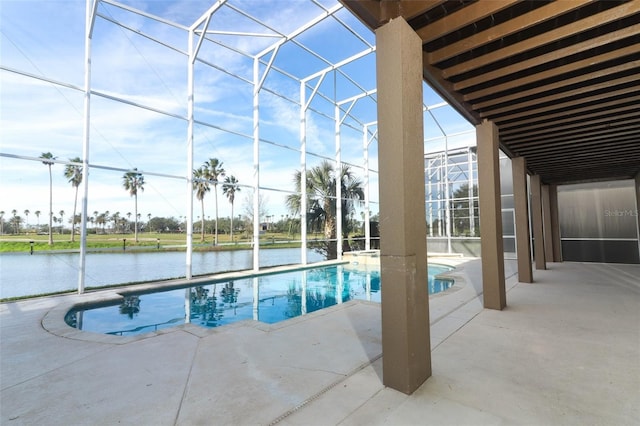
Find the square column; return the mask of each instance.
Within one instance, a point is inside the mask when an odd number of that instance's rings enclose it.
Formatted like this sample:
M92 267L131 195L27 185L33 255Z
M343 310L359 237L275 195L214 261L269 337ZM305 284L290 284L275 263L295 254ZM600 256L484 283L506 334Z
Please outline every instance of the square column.
M553 185L549 185L549 195L551 219L551 232L552 236L553 258L553 262L562 262L561 243L561 239L559 223L558 212L557 189L557 185L551 184Z
M427 279L425 190L422 95L422 41L403 18L396 18L376 30L377 56L377 95L378 99L380 226L380 256L382 291L381 296L382 318L383 384L409 395L431 375L430 332Z
M493 122L486 121L476 127L477 144L479 202L483 290L484 308L502 310L506 305L504 262L503 235L501 211L501 203L499 157L498 129Z
M531 191L532 197L531 201L532 205L532 222L534 238L534 256L536 268L538 270L546 270L546 264L543 226L542 209L541 180L539 175L531 175Z
M515 222L517 253L518 275L519 282L528 283L532 283L533 281L531 258L530 233L529 224L529 209L527 184L526 161L524 157L517 157L512 159L512 165L513 185L515 208Z
M545 254L545 259L548 261L553 261L554 257L553 242L551 220L550 192L549 185L541 185L541 198L542 206L543 226L544 242Z

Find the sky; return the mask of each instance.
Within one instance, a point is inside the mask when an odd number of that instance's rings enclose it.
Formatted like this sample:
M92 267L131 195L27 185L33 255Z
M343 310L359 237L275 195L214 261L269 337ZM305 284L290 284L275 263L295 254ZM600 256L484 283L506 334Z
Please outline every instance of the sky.
M187 113L188 29L214 4L212 0L122 0L123 5L166 20L160 22L107 3L99 3L91 45L91 88L98 93L91 96L88 213L119 212L121 216L134 211L134 202L121 183L124 170L136 168L145 175L144 191L137 196L140 216L185 218L191 193L185 179L188 172ZM43 153L50 152L61 162L52 166L54 216L63 210L70 219L76 191L64 176L64 162L83 154L84 93L65 85L81 88L84 84L85 0L0 0L0 209L8 219L14 209L32 224L46 222L49 193L48 167L36 159ZM355 36L334 18L325 19L311 29L280 45L259 94L260 182L266 213L277 220L289 214L284 198L294 190L293 175L300 166L300 80L361 52L363 57L323 76L307 80L306 97L319 85L306 116L307 168L336 157L335 101L341 104L341 160L350 164L357 177L364 178L363 124L376 121L375 94L352 103L343 101L375 88L375 36L344 8L334 15L359 35ZM339 4L334 0L230 0L211 17L209 39L203 42L194 66L194 118L199 124L194 125L193 164L195 169L211 157L221 160L227 175L234 175L242 186L234 204L234 216L244 212L254 179L253 56L283 40L279 34L288 34ZM449 146L468 143L473 128L448 105L425 114L425 146L436 151L443 142L443 129ZM370 210L377 213L377 139L369 134ZM232 207L218 186L219 217L229 217ZM214 188L204 199L205 217L214 218ZM443 101L425 85L424 104L433 106ZM263 76L272 52L261 57L260 72ZM194 221L201 216L201 203L194 199ZM23 74L44 77L46 82Z

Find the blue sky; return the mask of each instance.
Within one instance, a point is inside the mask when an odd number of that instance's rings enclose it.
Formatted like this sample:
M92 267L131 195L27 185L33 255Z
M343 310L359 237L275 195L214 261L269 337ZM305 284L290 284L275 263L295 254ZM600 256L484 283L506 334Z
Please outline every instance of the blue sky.
M194 127L194 167L213 157L223 160L225 170L247 186L253 182L253 140L253 124L252 86L244 81L253 79L253 61L238 52L254 55L280 40L271 29L287 34L336 5L337 1L231 0L213 16L209 29L219 31L210 37L221 44L205 41L198 57L216 66L195 63L195 119L211 125ZM93 95L91 106L90 164L104 167L91 169L88 212L133 212L133 201L122 187L122 171L104 168L126 169L136 167L146 173L145 191L139 196L138 211L143 215L184 217L188 198L185 181L157 175L185 176L187 169L187 121ZM300 167L300 107L287 100L299 101L300 83L289 77L304 78L327 67L326 63L308 52L313 51L330 62L338 62L374 46L376 37L344 8L335 15L359 34L360 40L333 19L326 20L296 39L303 47L285 42L274 60L275 69L268 74L260 98L260 138L273 142L260 144L261 186L275 189L263 191L267 213L278 218L288 213L283 205L286 192L293 190L293 172ZM187 59L184 55L112 23L109 18L162 41L180 51L187 51L188 32L101 2L92 43L92 89L183 117L187 114ZM0 7L0 63L3 67L82 87L84 76L84 0L2 0ZM0 153L32 158L51 151L60 161L82 155L83 93L0 69ZM375 88L375 52L343 67L345 75L329 71L318 90L330 100L316 97L307 116L307 150L313 153L335 159L334 99L340 101ZM43 212L38 222L45 223L48 209L48 171L40 162L0 157L0 210L5 210L5 220L15 208L22 217L25 209L31 210L30 223L36 223L35 210ZM356 102L344 124L341 128L342 160L352 164L357 175L363 177L361 124L375 121L375 96ZM214 3L209 0L142 1L125 0L126 5L188 27ZM67 218L72 214L74 190L63 176L64 164L53 165L54 213L64 210ZM473 129L448 106L432 112L450 135ZM443 136L430 115L425 113L425 139ZM250 188L242 188L234 208L236 214L242 212ZM377 176L373 173L371 190L372 210L377 212ZM435 105L442 100L425 86L425 105ZM220 217L230 215L230 205L219 191ZM370 146L370 168L377 169L377 141ZM205 196L205 216L213 216L214 195ZM225 31L269 35L260 37L221 34ZM468 136L450 138L450 144L466 143ZM235 10L242 10L266 24L260 25ZM310 167L323 159L309 154L307 162ZM194 219L201 214L197 200L194 205Z

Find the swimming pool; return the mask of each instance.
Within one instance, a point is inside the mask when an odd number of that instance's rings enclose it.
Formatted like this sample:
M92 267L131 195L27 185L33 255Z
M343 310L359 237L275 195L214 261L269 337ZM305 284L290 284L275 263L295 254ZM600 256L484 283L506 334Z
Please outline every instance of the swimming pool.
M248 319L269 323L274 323L355 299L380 302L380 269L355 269L347 265L339 265L314 268L221 282L216 282L190 287L152 293L127 295L119 304L71 310L65 317L65 321L72 327L87 331L118 335L135 335L178 325L187 322L209 328L217 327ZM454 268L442 265L429 265L428 278L428 290L430 295L449 289L453 284L452 280L435 279L436 275Z

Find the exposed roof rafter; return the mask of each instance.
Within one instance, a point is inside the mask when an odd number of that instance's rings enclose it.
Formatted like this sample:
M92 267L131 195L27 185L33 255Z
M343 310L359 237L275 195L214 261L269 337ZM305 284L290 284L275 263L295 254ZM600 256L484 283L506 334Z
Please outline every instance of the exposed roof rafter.
M510 156L525 156L530 172L540 174L543 182L556 184L611 179L629 179L640 173L640 26L640 2L625 0L597 1L482 1L448 0L433 8L424 2L416 2L410 13L398 7L398 16L403 16L423 40L423 77L436 91L474 125L486 119L492 121L499 127L501 147ZM385 23L387 18L380 3L395 3L401 6L406 2L383 2L342 0L344 4L374 30Z

